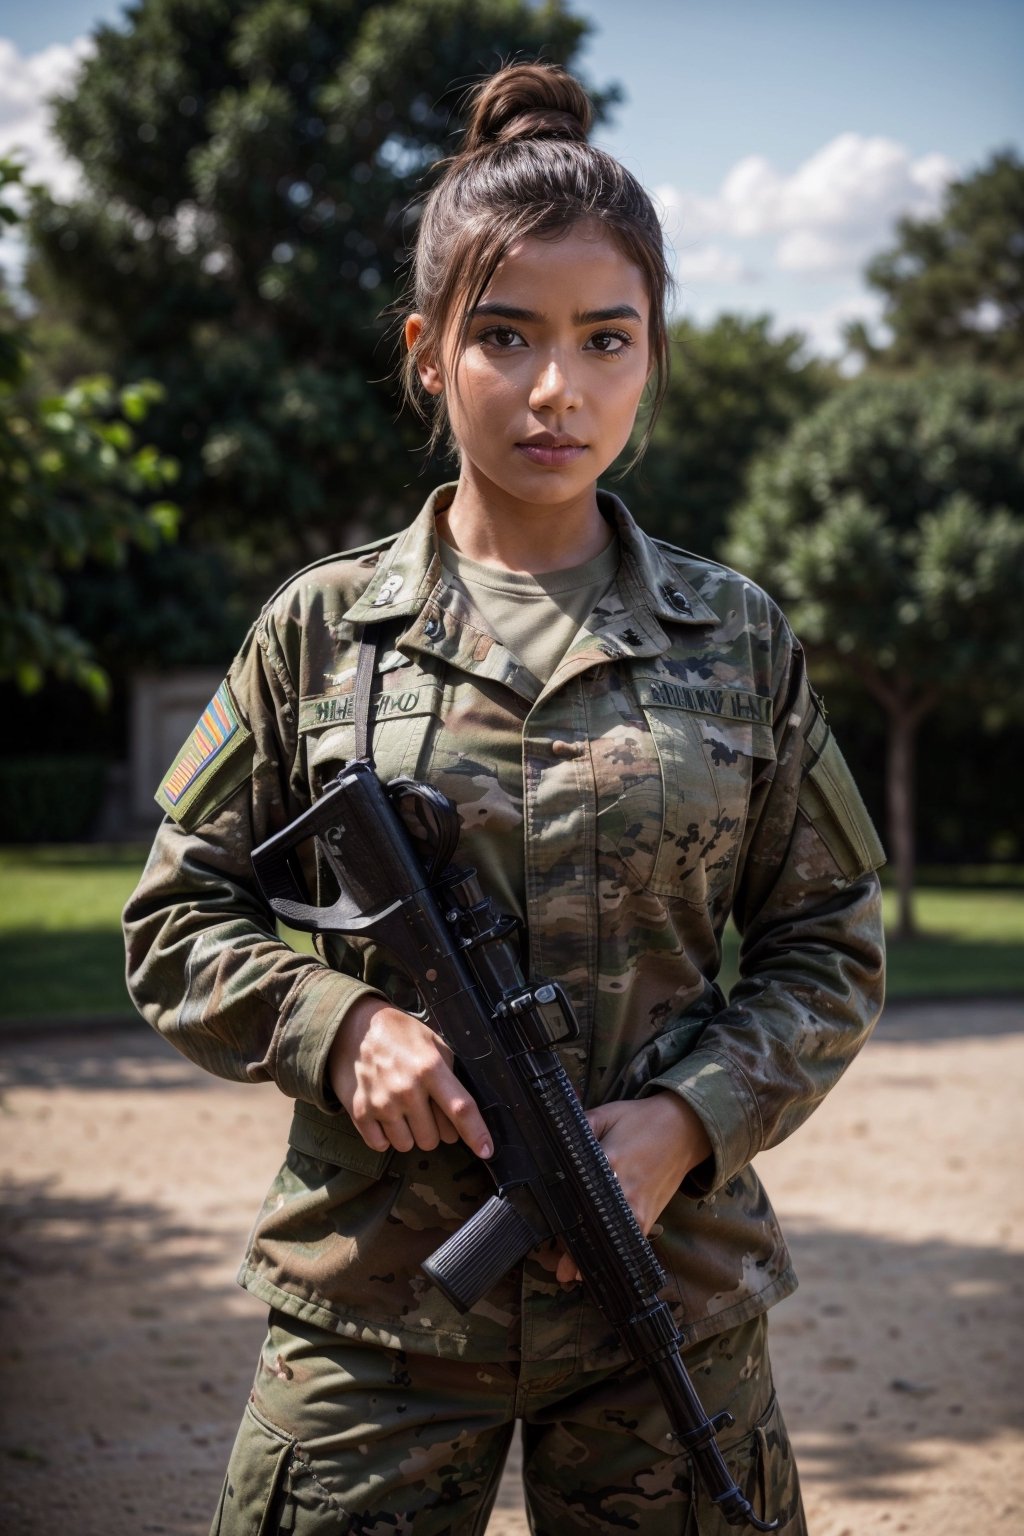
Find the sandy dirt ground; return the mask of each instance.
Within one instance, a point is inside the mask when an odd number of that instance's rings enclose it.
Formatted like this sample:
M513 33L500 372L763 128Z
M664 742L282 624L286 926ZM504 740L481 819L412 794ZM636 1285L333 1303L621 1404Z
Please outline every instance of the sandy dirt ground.
M210 1080L142 1028L0 1042L3 1202L0 1282L3 1376L0 1404L0 1531L25 1536L199 1536L207 1527L262 1338L264 1314L232 1281L247 1229L280 1157L289 1110L275 1091ZM799 1452L811 1535L1019 1536L1024 1529L1024 1202L1020 1157L1024 1092L1024 1006L1004 1003L893 1007L847 1077L797 1136L759 1162L792 1244L802 1288L773 1312L774 1359L783 1404ZM526 1529L514 1463L510 1464L487 1536L522 1536Z

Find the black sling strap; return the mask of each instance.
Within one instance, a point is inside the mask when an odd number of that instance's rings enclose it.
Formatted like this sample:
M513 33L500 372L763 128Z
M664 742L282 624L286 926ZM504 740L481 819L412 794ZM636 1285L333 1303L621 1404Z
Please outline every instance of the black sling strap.
M379 626L363 625L360 634L354 689L354 759L366 761L372 769L374 765L372 753L372 728L370 713L379 639Z

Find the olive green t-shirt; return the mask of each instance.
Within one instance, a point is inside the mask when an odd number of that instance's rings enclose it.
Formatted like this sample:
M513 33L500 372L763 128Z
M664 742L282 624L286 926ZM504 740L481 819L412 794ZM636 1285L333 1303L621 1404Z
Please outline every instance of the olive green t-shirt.
M543 683L547 682L587 618L614 581L619 562L619 546L614 537L598 555L581 565L538 575L501 569L470 559L441 539L440 548L442 564L455 586L467 596L491 632Z
M615 582L620 557L619 542L613 537L606 548L592 559L576 567L538 575L506 571L470 559L440 540L441 561L451 584L467 598L482 623L542 684L547 682L591 613ZM491 772L496 775L504 814L489 816L475 830L472 847L474 861L484 889L504 912L526 921L524 825L521 813L523 801L523 747L521 730L515 729L510 715L508 729L486 731L486 757ZM478 745L483 742L483 721L477 721ZM492 726L502 712L493 712Z

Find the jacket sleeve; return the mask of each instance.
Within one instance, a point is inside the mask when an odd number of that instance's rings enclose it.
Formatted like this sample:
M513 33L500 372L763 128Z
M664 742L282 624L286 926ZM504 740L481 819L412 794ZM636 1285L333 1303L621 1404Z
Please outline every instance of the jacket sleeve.
M881 1010L884 990L884 952L880 887L875 871L884 861L884 852L806 676L802 650L786 628L783 673L775 701L776 770L754 788L733 901L733 916L741 936L739 977L725 1008L712 1017L693 1052L645 1084L644 1094L666 1088L682 1096L702 1118L714 1156L689 1175L682 1190L693 1197L709 1193L727 1183L763 1149L776 1145L798 1127L830 1090L866 1040Z
M251 849L286 824L308 803L296 764L296 711L294 690L265 621L251 632L227 677L161 785L156 798L167 811L141 879L124 912L128 991L143 1017L185 1055L216 1075L238 1080L275 1081L284 1094L334 1112L339 1107L325 1081L326 1059L342 1016L357 998L376 989L292 949L277 937L273 915L264 902L251 866Z

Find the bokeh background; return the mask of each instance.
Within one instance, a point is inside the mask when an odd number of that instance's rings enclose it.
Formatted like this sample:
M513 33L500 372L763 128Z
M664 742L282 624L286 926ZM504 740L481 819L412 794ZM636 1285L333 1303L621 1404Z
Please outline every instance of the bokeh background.
M213 0L148 0L135 6L64 0L5 13L0 55L2 413L0 687L7 746L0 772L0 843L86 846L92 854L11 856L9 889L41 891L30 913L19 893L6 1008L60 1013L66 1002L39 982L38 929L76 920L53 906L48 871L87 914L94 991L74 959L79 1011L123 1009L112 938L95 925L109 890L120 895L153 823L152 788L268 594L302 562L400 527L450 466L425 455L423 427L397 405L395 317L420 199L436 161L456 144L464 87L506 58L543 56L577 68L594 92L598 137L656 192L676 258L672 387L645 463L616 486L652 533L748 569L783 601L814 658L815 678L889 850L894 934L903 940L908 988L1018 984L1002 887L1023 887L1024 801L1014 786L1024 746L1019 678L1024 652L1024 165L1021 160L1020 8L1008 2L817 7L806 3L530 3L526 0ZM948 947L953 912L966 927Z
M123 991L119 916L156 824L152 791L267 596L302 563L403 526L451 466L424 453L424 428L398 406L394 313L430 168L457 143L464 88L506 59L542 57L568 64L586 80L599 114L595 135L657 195L677 272L670 392L643 465L612 484L651 533L747 569L782 601L807 647L834 726L886 843L892 998L955 1004L938 1033L964 1091L1021 1042L1014 1007L1024 993L1024 201L1024 9L1013 0L862 0L856 7L791 0L185 0L52 0L0 9L0 1027L11 1085L43 1124L66 1092L68 1124L117 1162L135 1103L171 1136L195 1087L183 1063L156 1065ZM84 1162L79 1205L45 1204L76 1156L70 1130L37 1147L39 1187L5 1174L35 1269L66 1264L90 1240L112 1255L181 1241L164 1204L126 1206L124 1191L93 1197ZM956 1282L1008 1298L1009 1227L992 1219L991 1247ZM225 1218L216 1317L231 1310L220 1292L250 1213ZM4 1441L30 1481L50 1420L40 1407L38 1436ZM898 1286L935 1250L898 1244L891 1246ZM199 1237L188 1252L193 1298L208 1281ZM141 1276L140 1343L159 1265ZM234 1405L208 1439L213 1478ZM919 1038L890 1014L889 1051ZM1015 1515L992 1509L978 1528L1010 1530ZM52 1512L33 1529L92 1529ZM6 1121L11 1167L22 1151L16 1116ZM227 1121L245 1142L249 1110L231 1108ZM977 1101L949 1130L985 1124ZM893 1390L928 1393L911 1371ZM95 1089L83 1121L74 1094Z

